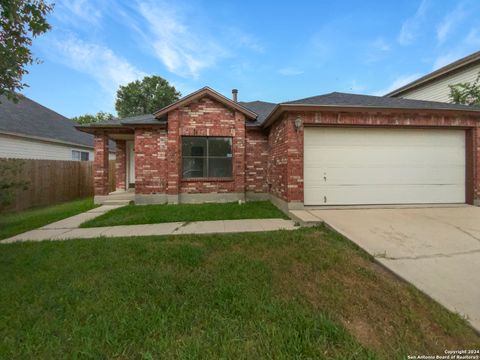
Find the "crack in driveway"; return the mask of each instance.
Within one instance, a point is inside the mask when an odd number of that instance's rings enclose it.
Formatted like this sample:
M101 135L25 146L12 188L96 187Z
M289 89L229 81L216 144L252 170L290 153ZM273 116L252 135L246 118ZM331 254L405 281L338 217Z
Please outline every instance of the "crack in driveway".
M415 260L419 259L440 258L447 258L452 257L458 255L463 255L476 253L480 253L480 249L476 249L474 250L466 251L447 254L440 253L436 254L424 255L414 256L392 257L388 256L385 251L385 253L374 254L373 256L376 258L382 259L393 260Z

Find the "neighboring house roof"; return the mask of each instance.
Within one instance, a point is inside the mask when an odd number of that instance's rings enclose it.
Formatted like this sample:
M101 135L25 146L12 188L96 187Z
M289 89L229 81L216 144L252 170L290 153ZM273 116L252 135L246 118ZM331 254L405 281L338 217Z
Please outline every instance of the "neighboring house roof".
M79 145L85 147L93 148L93 138L91 135L77 131L74 127L77 123L53 111L22 95L19 95L20 99L18 103L11 102L5 96L0 96L0 132L19 136L23 136L48 141L58 142L73 145Z
M480 63L480 51L479 51L458 60L445 66L426 75L395 90L390 92L385 95L387 97L391 97L398 96L408 91L419 87L427 83L429 83L440 78L451 74L467 67Z

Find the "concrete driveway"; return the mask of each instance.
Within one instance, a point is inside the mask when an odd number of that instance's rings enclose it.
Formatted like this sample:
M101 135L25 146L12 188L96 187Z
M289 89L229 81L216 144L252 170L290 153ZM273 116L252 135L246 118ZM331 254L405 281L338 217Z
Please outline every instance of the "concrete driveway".
M466 316L475 329L480 332L480 208L471 206L451 207L372 209L347 209L309 210L302 215L312 221L316 218L322 220L374 256L378 261L449 309Z

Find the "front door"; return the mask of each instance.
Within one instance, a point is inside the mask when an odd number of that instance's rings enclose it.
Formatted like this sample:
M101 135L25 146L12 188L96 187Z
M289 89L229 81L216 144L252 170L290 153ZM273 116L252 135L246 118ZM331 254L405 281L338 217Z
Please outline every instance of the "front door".
M135 181L135 161L134 142L132 141L127 141L127 181L128 187L134 187Z

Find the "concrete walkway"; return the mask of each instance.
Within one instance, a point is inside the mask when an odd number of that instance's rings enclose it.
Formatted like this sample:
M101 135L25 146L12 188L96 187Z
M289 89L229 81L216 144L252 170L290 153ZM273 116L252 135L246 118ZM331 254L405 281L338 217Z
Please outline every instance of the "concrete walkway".
M80 224L103 214L108 211L120 207L112 205L105 205L57 222L49 224L41 228L23 233L7 239L0 241L0 243L9 243L27 241L62 240L86 238L105 237L143 236L160 235L195 234L250 232L255 232L281 230L293 230L298 229L293 220L275 219L255 219L233 220L211 221L187 222L177 222L153 224L116 226L87 228L79 228Z
M367 251L380 263L452 311L465 315L476 331L480 332L480 263L480 208L471 206L455 206L450 207L370 209L336 209L295 211L294 216L310 223L323 221Z

